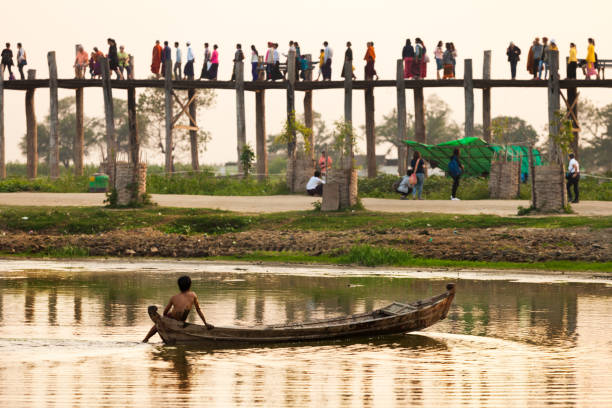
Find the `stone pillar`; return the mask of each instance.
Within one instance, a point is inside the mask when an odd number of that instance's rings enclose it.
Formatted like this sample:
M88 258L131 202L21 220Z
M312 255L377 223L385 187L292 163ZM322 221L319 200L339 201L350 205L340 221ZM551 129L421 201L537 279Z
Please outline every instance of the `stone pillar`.
M117 203L118 206L127 206L142 203L142 199L146 191L146 179L147 165L143 163L138 164L138 169L136 173L133 168L134 164L126 162L116 162L116 181ZM133 183L133 176L135 172L137 175L137 183Z

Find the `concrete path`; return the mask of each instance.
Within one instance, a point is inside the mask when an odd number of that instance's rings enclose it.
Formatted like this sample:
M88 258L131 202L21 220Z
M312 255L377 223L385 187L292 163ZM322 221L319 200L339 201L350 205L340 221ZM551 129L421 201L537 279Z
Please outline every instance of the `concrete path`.
M157 195L153 194L151 199L162 207L207 208L254 213L265 213L304 210L313 209L312 203L321 199L297 195L269 196L212 196L190 195ZM468 201L428 200L417 201L409 200L364 198L362 201L367 210L385 212L426 212L456 214L488 214L504 216L516 215L518 206L528 207L530 202L521 200L472 200ZM106 195L99 193L24 193L0 193L0 205L47 206L102 206ZM612 215L612 202L592 201L586 201L572 205L578 215L596 216Z

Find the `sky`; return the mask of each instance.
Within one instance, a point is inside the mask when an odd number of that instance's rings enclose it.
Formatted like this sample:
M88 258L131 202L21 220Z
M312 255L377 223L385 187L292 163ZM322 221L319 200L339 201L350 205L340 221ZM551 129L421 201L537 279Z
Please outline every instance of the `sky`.
M528 79L525 65L528 49L534 37L548 36L557 40L563 62L571 41L577 44L579 57L585 57L587 37L595 37L599 58L612 58L612 25L608 24L612 4L607 0L592 0L587 8L573 1L538 2L519 0L508 3L486 0L419 2L381 0L375 1L347 0L295 2L287 0L209 2L185 0L179 3L154 0L136 1L90 6L87 2L68 0L32 0L25 11L22 3L10 2L3 6L3 15L24 18L5 18L0 26L0 42L23 43L28 55L28 69L37 69L37 78L48 78L47 51L55 50L60 78L73 78L74 45L81 42L89 52L95 46L107 51L106 38L113 37L135 57L136 78L146 78L149 74L151 49L156 39L191 43L196 56L196 73L201 69L204 42L219 44L220 57L219 79L230 79L235 43L242 43L245 49L254 43L261 52L265 50L267 41L279 42L281 52L286 52L289 39L299 41L302 52L317 55L323 41L327 40L334 50L333 77L338 80L346 40L353 43L357 77L363 79L363 57L366 41L374 41L377 55L376 68L381 79L394 79L396 63L406 38L421 37L431 52L438 40L454 42L458 51L457 76L463 77L463 59L472 58L475 78L481 78L483 50L492 50L492 78L508 78L510 74L505 52L509 42L514 41L523 51L518 78ZM215 106L199 115L198 125L211 132L212 138L199 162L210 164L236 160L235 92L218 90ZM547 102L545 89L493 89L492 94L492 115L521 116L543 134L547 119ZM7 161L26 161L18 146L26 126L23 91L5 91L5 129ZM314 91L313 108L330 124L343 116L343 90ZM267 134L279 133L286 114L285 91L267 91L266 100ZM425 89L425 96L434 93L450 105L453 119L461 125L464 120L463 89L458 88ZM375 118L378 122L396 106L395 88L375 89ZM103 102L101 89L85 89L85 115L103 117ZM246 92L247 141L255 146L255 95ZM364 124L363 91L353 91L353 120L356 128ZM36 113L39 121L48 116L49 92L42 89L36 92ZM580 94L601 105L612 103L612 95L604 90L583 89ZM482 122L480 90L475 90L476 123ZM148 163L163 163L162 157L151 149L146 155ZM302 113L302 93L296 94L296 111ZM408 111L413 110L411 91L407 91ZM113 97L126 98L125 91L115 90ZM73 91L60 90L59 98L73 95ZM97 153L87 158L88 162L99 162ZM432 62L428 68L428 78L435 74ZM365 153L365 142L361 141L357 149ZM177 160L188 162L188 153ZM379 152L388 150L382 145Z

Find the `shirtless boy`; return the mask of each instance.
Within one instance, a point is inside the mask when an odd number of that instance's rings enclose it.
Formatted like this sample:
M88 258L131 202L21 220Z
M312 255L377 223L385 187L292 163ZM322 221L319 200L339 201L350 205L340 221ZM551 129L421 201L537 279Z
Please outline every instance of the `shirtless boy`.
M163 312L164 316L172 318L179 321L186 321L186 320L193 305L204 323L207 329L214 329L213 325L207 323L205 317L200 308L196 294L190 290L191 284L191 280L189 276L183 276L178 279L178 285L181 293L173 295ZM158 331L154 325L143 340L144 344Z

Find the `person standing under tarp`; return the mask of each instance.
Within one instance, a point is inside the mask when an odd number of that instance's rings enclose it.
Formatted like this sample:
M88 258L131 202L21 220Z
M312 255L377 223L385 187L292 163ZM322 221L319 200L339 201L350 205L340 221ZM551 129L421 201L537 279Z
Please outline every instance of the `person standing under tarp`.
M195 58L191 47L191 43L189 41L186 43L187 49L187 61L185 65L184 71L184 75L187 80L194 80L194 68Z
M163 50L158 39L155 42L155 46L153 47L152 56L151 71L155 76L158 80L160 77L160 69L162 62L162 56Z
M513 43L515 42L510 42L510 44L507 50L507 55L511 70L511 79L516 79L516 70L517 64L520 59L521 50Z
M452 177L453 181L452 187L451 200L456 201L461 200L457 196L457 190L459 186L460 178L464 170L464 168L460 161L460 151L457 147L454 150L448 166L449 175Z
M570 160L568 167L568 171L566 175L567 183L567 191L568 201L572 203L579 203L579 191L580 169L579 164L575 157L573 153L569 155ZM572 199L571 189L573 185L574 194Z

